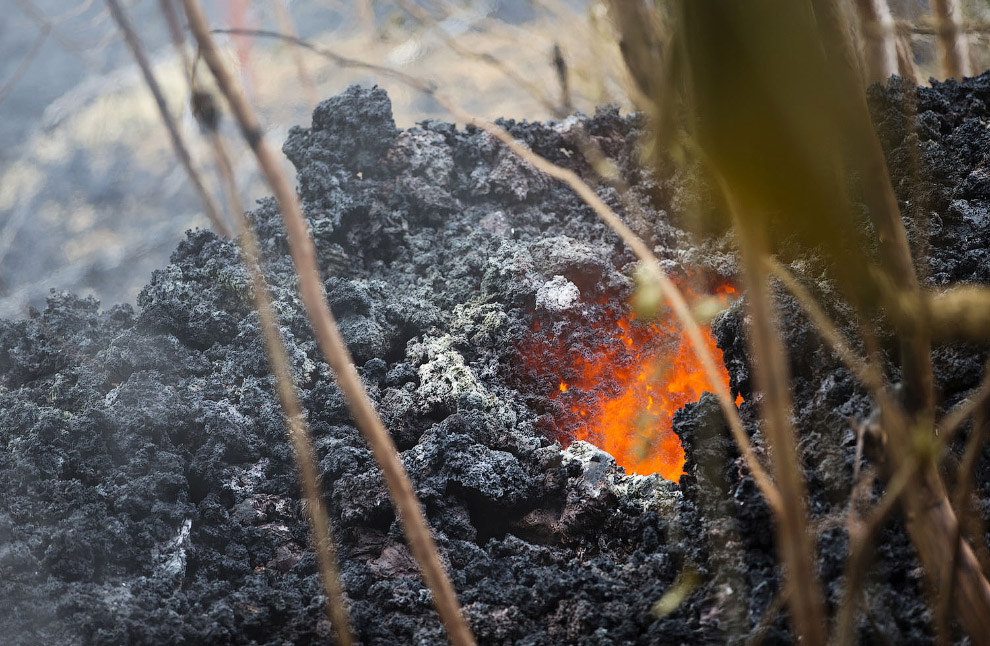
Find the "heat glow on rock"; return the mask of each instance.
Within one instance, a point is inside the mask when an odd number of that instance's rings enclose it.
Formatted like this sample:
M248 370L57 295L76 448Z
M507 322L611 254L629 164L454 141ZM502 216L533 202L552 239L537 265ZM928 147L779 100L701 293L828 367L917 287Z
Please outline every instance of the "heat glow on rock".
M673 414L686 404L697 401L704 391L714 391L687 337L672 314L665 310L658 319L639 322L632 314L605 309L605 315L594 331L600 342L589 348L587 342L568 343L566 338L554 337L546 348L559 356L527 357L531 361L541 363L545 370L559 367L559 382L549 395L556 405L559 438L565 446L576 440L587 441L610 453L627 472L643 475L656 473L676 482L683 472L685 456L679 440L672 430ZM685 297L692 307L702 303L724 307L735 297L736 289L730 284L719 284L708 294L696 294L685 290ZM729 378L707 324L702 324L703 337L716 362L724 385L728 385Z

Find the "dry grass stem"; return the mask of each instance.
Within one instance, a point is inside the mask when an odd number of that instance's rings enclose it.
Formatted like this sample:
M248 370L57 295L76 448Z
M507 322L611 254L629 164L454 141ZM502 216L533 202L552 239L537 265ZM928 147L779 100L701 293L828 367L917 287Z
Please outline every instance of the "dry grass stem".
M118 0L105 0L113 18L123 33L127 44L142 73L145 82L153 96L163 122L168 132L173 149L200 198L205 212L215 231L220 235L229 237L230 233L220 216L220 211L215 201L206 188L199 173L195 168L190 155L177 126L169 110L162 92L138 37L130 21Z
M911 406L910 417L901 421L896 406L884 410L883 427L889 438L885 455L887 473L895 473L918 461L918 476L903 498L906 526L921 558L928 581L936 588L950 565L943 556L955 547L957 519L935 465L931 432L934 409L934 382L932 374L930 331L925 320L913 320L902 317L897 321L905 388L905 401ZM922 299L905 230L890 180L883 152L873 127L844 18L836 0L811 0L833 70L848 96L846 118L851 136L861 144L860 172L869 180L864 182L864 197L876 232L881 260L892 288L887 306L898 311L904 302L921 312ZM975 639L990 635L990 584L981 572L972 549L967 545L962 547L957 567L950 574L955 577L954 611L968 634Z
M183 68L188 76L192 74L192 63L185 45L185 40L177 11L175 5L175 0L160 0L159 4L162 13L166 20L173 46L182 62Z
M846 562L842 600L838 607L834 637L834 642L840 646L846 646L854 643L855 623L859 607L855 599L862 591L862 583L867 572L873 544L879 532L901 502L901 498L912 483L918 471L919 462L913 461L903 465L888 481L884 496L873 510L865 521L858 521L855 509L850 508L849 537L849 556Z
M791 592L789 588L782 588L776 592L767 608L745 642L745 646L761 646L766 635L779 615L781 610L789 603L789 599Z
M958 566L963 540L963 529L967 524L970 508L969 501L975 468L984 447L990 428L990 409L987 405L988 400L983 399L980 404L970 437L968 438L962 460L958 470L956 488L952 498L954 507L958 516L958 523L948 573L954 572ZM951 604L955 591L956 578L946 575L939 590L938 603L936 610L936 622L940 642L946 644L950 643L951 637L950 627ZM985 382L990 382L987 378L990 373L990 363L985 368ZM982 540L978 534L977 540Z
M962 13L959 0L932 0L931 7L936 20L936 33L942 52L943 69L947 77L960 79L971 74L970 58L968 41L965 34L961 29Z
M950 442L954 434L961 425L990 400L990 364L984 368L984 374L980 383L973 395L965 399L947 413L936 425L937 432L943 444Z
M785 585L789 592L788 602L795 631L802 643L813 646L823 646L826 642L826 614L821 584L817 572L817 562L813 537L809 529L805 499L806 489L791 416L790 374L781 337L774 324L774 309L767 281L766 262L768 251L765 232L743 226L734 196L723 182L722 186L740 239L748 310L752 320L747 338L752 356L760 358L753 365L755 388L764 395L760 403L762 416L766 423L765 432L773 453L772 466L781 497L781 506L776 515L777 548L785 574Z
M850 140L860 142L860 172L870 180L863 183L863 196L875 229L882 262L894 291L893 298L920 299L920 292L909 244L887 168L886 160L873 126L856 57L849 38L849 29L837 0L811 0L826 51L839 86L844 89L846 96L844 118L849 130ZM930 417L934 406L934 388L930 351L931 344L927 325L904 322L899 331L901 358L908 398L920 418Z
M897 37L893 18L887 0L854 0L860 25L860 32L864 41L864 49L867 78L871 82L876 81L883 82L898 71L900 66L897 45Z
M214 132L217 154L239 230L239 242L251 275L254 304L258 313L265 347L296 458L306 511L310 522L318 567L327 597L327 610L338 646L350 646L354 643L339 566L331 522L324 500L317 463L310 434L296 390L289 366L289 360L281 338L261 268L259 247L255 233L241 207L229 160L220 140Z
M381 469L405 531L408 544L422 571L426 584L433 593L433 601L453 643L458 646L474 644L474 639L461 610L454 590L441 563L424 515L395 447L365 391L325 298L319 276L315 248L295 192L279 168L276 158L266 143L257 118L236 81L228 72L214 45L205 16L197 0L183 0L190 26L204 59L212 72L276 197L288 234L290 251L299 279L300 295L308 314L321 350L333 370L356 424L368 442Z
M336 636L335 642L341 646L350 646L354 641L349 619L332 530L319 481L309 430L297 395L289 366L289 362L274 315L261 267L259 249L255 233L246 217L235 179L230 157L216 128L206 127L206 133L212 147L229 206L238 230L238 241L252 280L252 296L259 320L262 337L297 463L307 517L310 523L318 567L327 597L327 613ZM170 0L161 0L161 8L169 25L173 43L187 71L191 68L185 48L177 15Z

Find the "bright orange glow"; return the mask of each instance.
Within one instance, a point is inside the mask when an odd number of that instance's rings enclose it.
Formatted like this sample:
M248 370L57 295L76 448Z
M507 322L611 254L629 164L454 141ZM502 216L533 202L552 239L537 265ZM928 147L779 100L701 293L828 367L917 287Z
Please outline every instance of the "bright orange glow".
M658 319L648 322L636 321L632 314L621 314L605 310L609 324L600 327L594 336L602 339L601 347L568 347L574 340L548 339L537 356L527 355L527 363L540 372L559 369L559 384L549 395L558 405L563 419L556 419L565 445L575 440L587 441L610 453L628 473L645 474L657 473L675 482L683 472L685 457L679 439L672 430L672 419L675 412L688 403L697 401L703 392L713 390L686 336L671 313L665 311ZM689 305L714 296L725 306L737 292L731 284L716 287L713 295L697 295L684 290ZM707 325L702 325L703 336L720 370L723 383L728 386L729 377L722 363L722 353L716 346ZM562 353L561 357L546 357L549 348Z

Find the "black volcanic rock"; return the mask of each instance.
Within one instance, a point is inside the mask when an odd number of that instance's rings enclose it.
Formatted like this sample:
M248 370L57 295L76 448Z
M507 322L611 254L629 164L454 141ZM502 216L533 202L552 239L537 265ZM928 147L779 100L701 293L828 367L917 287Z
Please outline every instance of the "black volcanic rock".
M581 442L562 451L551 398L558 377L525 368L535 324L589 344L631 292L631 255L568 189L541 176L482 131L433 122L398 131L383 90L354 88L319 105L309 129L292 129L284 150L294 164L331 304L366 385L400 450L470 622L481 644L641 644L742 643L771 606L780 589L771 516L737 454L712 396L685 407L673 420L689 459L680 483L624 474L608 454ZM297 487L294 463L251 304L250 282L233 243L196 230L178 247L169 266L155 273L133 310L58 293L38 318L0 323L0 617L5 643L119 644L124 643L325 644L331 634ZM266 199L251 215L261 238L278 320L312 429L356 632L363 645L446 643L376 466L314 341L299 300L275 202ZM987 215L984 144L990 76L918 90L895 82L870 94L913 239L930 282L986 281ZM820 343L792 301L780 298L782 333L792 351L796 414L829 604L837 602L847 542L842 523L854 452L848 418L866 419L871 403ZM619 165L638 194L659 199L636 226L671 269L718 275L733 265L730 246L717 240L696 244L671 222L684 189L676 177L636 166L643 119L607 109L555 123L503 123L536 152L586 175L573 128L579 123ZM912 547L894 521L884 532L867 587L871 623L859 627L865 642L879 629L897 644L933 642ZM741 310L737 304L712 325L757 452L766 453L749 377ZM976 385L985 354L953 345L935 354L943 403L950 406ZM650 609L679 576L691 570L699 583L674 613L658 618ZM790 642L785 611L766 627L764 643ZM922 176L905 182L906 154L921 138ZM990 496L986 459L978 469L981 500ZM903 117L900 99L918 96L917 116ZM603 200L619 204L614 189L598 185Z

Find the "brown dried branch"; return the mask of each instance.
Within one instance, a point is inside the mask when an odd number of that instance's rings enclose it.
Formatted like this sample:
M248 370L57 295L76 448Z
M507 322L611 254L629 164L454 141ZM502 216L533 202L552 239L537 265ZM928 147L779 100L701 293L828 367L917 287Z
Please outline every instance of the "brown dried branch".
M782 266L770 261L771 271L794 296L827 341L847 366L869 389L887 418L887 426L906 423L906 419L898 415L900 407L889 396L884 388L880 376L870 364L861 361L848 350L831 321L819 308L812 298ZM838 644L849 643L854 602L852 596L859 587L868 552L880 523L892 510L916 475L921 463L913 460L907 463L907 467L892 478L888 484L888 492L878 514L859 535L851 547L847 570L846 601L840 610ZM965 508L960 506L965 499L956 494L953 506L961 517L955 521L955 534L950 544L952 557L941 575L939 603L936 615L939 619L939 625L944 627L958 579L961 559L967 548L959 539ZM990 370L986 370L980 387L974 396L949 413L940 425L940 446L947 444L958 427L975 409L990 400ZM856 537L855 525L851 525L850 537ZM964 466L961 470L967 479L969 472ZM851 504L851 512L856 503L854 499ZM942 451L937 448L933 450L937 454ZM857 448L857 467L859 452Z
M105 0L113 18L119 27L130 50L142 73L145 82L154 98L162 120L168 132L173 149L200 198L205 212L215 231L220 235L229 237L229 231L221 218L216 202L207 190L198 172L193 165L192 159L176 124L168 108L166 101L138 37L129 19L118 0Z
M792 405L790 387L790 374L781 337L774 323L773 305L767 282L766 260L770 254L765 230L745 226L733 193L724 181L720 181L739 238L743 261L748 310L751 317L748 339L751 355L760 359L753 367L756 389L763 394L761 405L762 418L766 422L765 431L773 452L772 466L781 496L781 508L776 511L777 547L786 575L786 586L790 593L788 602L795 631L802 643L814 646L823 646L826 642L826 619L824 599L817 571L814 540L809 528L805 501L806 489L796 439L796 433L791 422Z
M951 440L954 434L961 425L990 400L990 365L985 369L981 382L972 396L965 399L947 413L936 425L937 432L943 445L947 445Z
M876 232L881 259L895 295L907 299L919 299L919 289L912 256L896 198L890 181L884 154L873 128L857 60L849 39L849 30L837 0L811 0L825 49L838 87L843 89L847 99L841 104L845 112L843 116L851 141L860 142L860 170L866 178L863 196ZM900 328L901 359L909 401L920 417L930 417L934 406L934 394L930 350L930 340L927 326L905 321Z
M901 502L901 498L909 488L916 476L919 466L916 460L903 465L888 481L886 491L883 497L865 521L857 521L855 509L850 509L849 542L849 554L845 570L845 584L836 622L834 641L841 646L854 644L854 630L858 607L856 600L862 589L862 583L868 570L868 560L872 552L872 545L883 526Z
M318 568L326 595L326 610L339 645L348 646L354 641L341 580L335 542L320 483L308 427L291 376L287 354L279 332L261 266L259 247L255 232L245 214L229 154L216 127L216 118L201 123L209 139L226 194L228 205L238 229L238 241L252 280L252 296L259 319L262 337L286 422L288 434L293 445L308 519L310 523ZM194 97L197 91L192 87L191 65L172 0L161 0L160 5L170 29L173 44L187 71L186 78Z
M959 26L962 21L961 7L958 0L932 0L931 5L936 24L936 33L942 52L943 69L947 77L960 79L971 74L968 39Z
M934 337L940 340L960 340L984 342L990 341L990 287L982 285L963 285L941 292L927 294L924 303L925 314ZM910 311L905 311L903 315L909 315Z
M926 35L930 36L939 34L939 27L937 22L933 21L897 21L896 26L897 30L904 34ZM960 32L967 34L983 34L990 33L990 23L967 21L963 21L958 24Z
M452 642L458 646L475 644L474 638L463 615L454 590L444 569L418 500L393 443L376 412L353 365L350 355L327 303L320 281L315 248L297 197L281 170L263 135L257 118L247 102L239 85L229 73L214 45L206 19L198 0L183 0L189 24L204 59L213 74L274 193L282 213L289 240L290 252L298 274L300 295L308 314L320 348L334 372L356 424L368 442L382 471L405 531L408 544L421 569L426 583L432 592L434 604Z
M814 298L783 265L771 258L767 258L766 262L769 271L792 295L831 349L835 352L846 367L868 389L875 399L882 398L885 387L884 378L876 365L860 358L855 354L827 314L822 310Z
M887 0L854 0L860 25L860 32L863 38L867 80L871 82L883 82L898 71L899 62L894 21Z
M918 475L902 500L908 531L921 558L928 579L937 586L951 565L943 557L955 544L957 520L936 467L935 447L931 432L934 407L934 389L930 351L930 334L926 321L901 318L898 328L906 393L905 400L911 407L911 416L902 421L896 408L883 409L883 429L890 437L884 457L888 474L903 472L917 462ZM877 235L881 259L892 288L888 303L907 302L908 308L920 311L922 299L904 227L890 181L883 152L873 128L844 19L836 0L812 0L820 31L838 81L848 97L845 118L852 137L862 145L860 170L867 179L864 183L864 195ZM962 547L959 561L949 575L955 577L954 611L969 635L974 638L990 635L990 584L980 571L976 557L968 545Z
M896 35L896 42L898 62L898 73L912 85L916 87L919 83L919 72L914 60L913 52L911 50L911 42L909 34L898 32Z
M190 79L192 73L193 65L185 45L185 39L176 9L175 4L175 0L160 0L160 8L164 16L165 16L173 46L181 60L188 79ZM196 88L190 87L191 92Z

